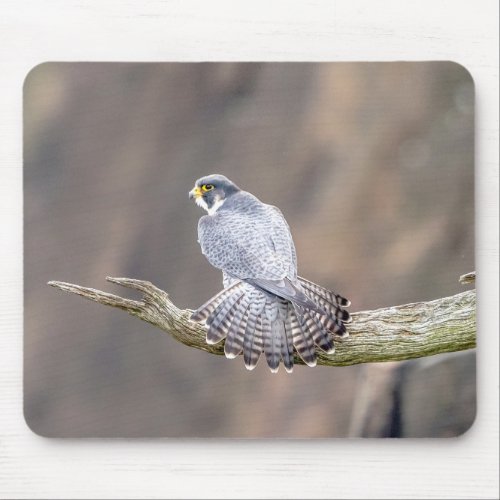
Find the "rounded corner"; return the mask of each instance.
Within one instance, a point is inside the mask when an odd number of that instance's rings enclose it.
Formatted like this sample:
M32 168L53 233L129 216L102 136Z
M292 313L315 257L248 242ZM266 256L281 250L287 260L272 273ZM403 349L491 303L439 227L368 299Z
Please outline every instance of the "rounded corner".
M25 92L27 84L42 70L49 66L56 64L52 61L44 61L39 63L38 63L29 69L25 76L23 80L22 89L23 87L23 93Z
M468 439L468 437L471 432L475 427L477 420L478 413L477 409L477 405L475 405L474 411L474 415L469 425L464 431L454 437L457 439Z
M472 85L472 86L475 91L475 83L474 78L470 70L464 65L456 61L452 60L449 60L445 62L450 65L455 67L458 71L464 74L465 78L469 80Z
M48 434L43 433L42 429L37 429L30 420L29 416L27 414L26 407L27 406L23 405L23 413L24 421L28 429L35 435L42 438L50 438L55 437Z

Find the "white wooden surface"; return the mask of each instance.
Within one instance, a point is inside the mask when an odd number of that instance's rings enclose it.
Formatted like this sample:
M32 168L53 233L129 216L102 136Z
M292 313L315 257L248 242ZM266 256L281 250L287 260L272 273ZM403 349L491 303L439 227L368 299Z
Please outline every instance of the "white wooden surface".
M336 498L498 498L498 173L498 0L422 0L411 2L398 0L258 1L60 0L2 0L0 7L0 213L1 246L0 323L0 498L167 498L171 497ZM476 423L464 437L446 440L339 440L308 442L291 441L103 440L51 440L34 435L24 423L22 407L22 81L33 65L46 60L158 60L428 60L454 60L466 66L475 78L477 101L477 255L479 314L479 409Z

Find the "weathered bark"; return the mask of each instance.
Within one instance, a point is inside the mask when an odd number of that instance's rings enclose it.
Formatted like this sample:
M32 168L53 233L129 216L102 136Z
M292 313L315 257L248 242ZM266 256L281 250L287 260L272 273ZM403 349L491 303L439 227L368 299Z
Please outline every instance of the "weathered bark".
M343 366L366 363L404 360L437 354L474 348L476 344L476 294L474 289L452 296L438 299L433 301L413 303L374 310L356 312L352 313L353 321L348 326L349 338L336 341L336 350L334 354L328 355L318 349L318 365ZM206 351L213 354L224 355L223 342L215 345L208 345L205 340L206 331L204 326L189 319L192 311L179 309L170 300L167 293L159 289L150 282L126 278L115 278L107 277L108 281L142 292L142 300L132 300L94 289L52 280L48 284L65 291L73 293L102 304L122 309L144 321L148 322L166 332L185 345ZM462 283L474 282L474 273L469 273L459 278ZM302 360L296 356L295 362L301 364Z

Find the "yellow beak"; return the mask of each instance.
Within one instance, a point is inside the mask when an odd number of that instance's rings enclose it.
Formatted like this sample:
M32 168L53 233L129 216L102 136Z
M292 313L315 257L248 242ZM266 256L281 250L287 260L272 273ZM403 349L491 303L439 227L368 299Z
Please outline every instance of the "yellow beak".
M200 187L195 186L189 193L189 198L191 199L195 198L196 199L202 196L202 191Z

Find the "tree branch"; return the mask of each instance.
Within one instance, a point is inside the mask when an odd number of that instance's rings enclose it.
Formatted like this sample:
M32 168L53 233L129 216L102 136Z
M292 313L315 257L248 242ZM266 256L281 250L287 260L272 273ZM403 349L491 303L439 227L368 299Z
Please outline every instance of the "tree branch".
M476 344L476 294L474 289L449 297L441 298L433 301L413 303L374 310L352 313L353 321L348 326L350 337L336 341L336 353L329 355L318 349L318 364L332 366L344 366L362 363L397 361L474 348ZM192 311L178 309L169 298L167 293L149 282L126 278L116 278L106 277L107 281L142 292L142 300L132 300L94 289L57 281L49 281L49 285L78 295L101 304L119 308L161 329L183 344L214 354L224 355L223 342L215 345L208 345L205 340L206 329L203 325L189 320ZM472 283L475 278L475 273L469 273L460 278L461 283ZM295 355L295 363L303 364L302 360Z

